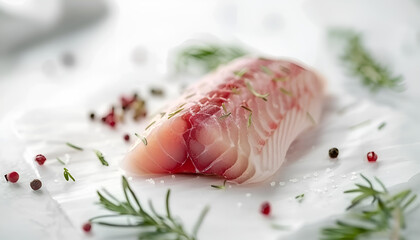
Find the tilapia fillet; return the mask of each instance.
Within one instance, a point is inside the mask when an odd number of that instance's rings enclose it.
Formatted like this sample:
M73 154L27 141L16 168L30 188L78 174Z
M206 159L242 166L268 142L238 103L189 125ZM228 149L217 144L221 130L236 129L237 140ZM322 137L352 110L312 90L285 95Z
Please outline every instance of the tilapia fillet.
M131 149L123 161L123 166L127 171L143 174L154 174L193 173L220 176L232 182L243 183L252 183L266 180L278 170L284 161L287 150L299 134L317 123L320 119L324 90L324 82L317 74L295 63L288 61L257 58L241 58L207 76L186 91L166 112L154 118L144 132L144 138Z

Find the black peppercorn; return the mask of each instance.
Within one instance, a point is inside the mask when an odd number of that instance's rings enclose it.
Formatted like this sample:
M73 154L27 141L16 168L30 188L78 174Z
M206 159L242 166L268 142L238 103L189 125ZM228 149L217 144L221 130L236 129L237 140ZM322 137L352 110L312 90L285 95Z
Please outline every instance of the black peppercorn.
M95 113L91 112L90 115L89 115L91 120L94 120L95 118Z
M337 158L337 157L339 154L339 150L336 148L332 148L329 150L329 154L330 158Z
M42 186L42 182L38 179L34 179L30 184L30 186L34 191L39 190Z

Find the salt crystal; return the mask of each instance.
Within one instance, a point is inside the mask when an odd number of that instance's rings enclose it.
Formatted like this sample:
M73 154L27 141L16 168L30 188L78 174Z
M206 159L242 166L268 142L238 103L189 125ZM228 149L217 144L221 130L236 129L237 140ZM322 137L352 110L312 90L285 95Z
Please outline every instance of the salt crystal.
M155 181L151 178L147 179L146 180L146 181L152 184L155 184Z

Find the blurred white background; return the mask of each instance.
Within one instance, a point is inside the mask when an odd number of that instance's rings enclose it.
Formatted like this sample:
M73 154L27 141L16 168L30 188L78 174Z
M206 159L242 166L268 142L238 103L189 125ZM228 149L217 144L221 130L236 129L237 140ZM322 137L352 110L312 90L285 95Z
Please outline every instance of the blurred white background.
M73 109L82 106L84 111L98 106L108 99L114 98L131 87L141 89L143 83L149 82L165 84L176 80L180 85L189 81L173 75L171 62L175 49L195 41L212 41L240 45L255 54L296 59L319 70L329 80L329 93L357 93L359 97L370 97L373 102L381 104L407 116L412 120L419 120L418 107L420 100L420 24L420 2L413 0L373 0L369 1L297 0L236 1L232 0L205 1L183 0L127 1L72 0L0 0L0 173L18 170L25 180L38 174L32 165L23 160L24 142L16 137L13 127L18 116L39 109ZM76 220L69 218L47 191L35 195L23 186L9 187L3 178L0 184L0 239L73 239L83 238ZM333 61L338 55L326 38L328 30L332 27L350 28L362 33L366 44L385 65L390 66L393 72L403 74L407 88L405 92L400 94L389 92L373 95L362 87L357 80L348 80L337 62ZM403 139L408 142L418 143L417 128ZM110 97L97 98L102 92ZM33 219L44 219L44 225ZM179 93L175 90L171 96L175 97ZM278 235L274 233L270 239L275 239Z

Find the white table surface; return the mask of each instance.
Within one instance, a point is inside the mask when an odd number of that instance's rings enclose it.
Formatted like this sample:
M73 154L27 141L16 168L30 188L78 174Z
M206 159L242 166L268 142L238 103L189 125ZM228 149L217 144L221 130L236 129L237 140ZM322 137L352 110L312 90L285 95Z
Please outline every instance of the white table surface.
M165 99L151 99L148 108L156 109L177 96L181 85L188 83L191 79L174 78L167 67L168 55L177 46L192 38L216 38L222 41L238 43L264 55L297 59L315 68L325 76L329 83L328 98L323 119L317 128L298 139L289 152L286 164L270 182L257 186L233 186L222 192L209 188L209 184L218 184L221 180L180 176L157 177L154 184L142 178L131 178L130 182L143 199L151 198L157 204L163 203L163 197L167 188L172 188L173 211L190 227L204 205L210 204L211 210L200 231L200 239L314 239L319 228L344 212L350 198L341 193L359 180L358 173L380 177L389 186L411 187L420 194L420 130L419 125L420 77L420 3L416 1L316 1L199 1L182 0L178 1L121 1L110 4L110 12L107 18L90 27L39 44L23 52L0 57L0 175L17 170L21 176L18 184L7 183L3 177L0 181L0 239L136 239L135 233L95 226L91 235L84 234L80 227L85 220L102 212L95 202L95 190L105 186L112 192L120 192L120 173L118 162L128 147L121 139L121 134L144 128L148 121L123 126L115 132L86 120L87 112L92 109L103 110L121 94L137 90L146 95L147 86L164 85L167 94ZM374 95L360 85L356 78L347 76L337 60L337 52L326 39L326 30L333 26L351 27L363 33L365 42L374 54L395 72L403 74L407 91L397 93L385 90ZM34 165L32 159L35 153L43 152L52 157L68 151L72 159L87 158L89 153L78 154L64 149L61 143L67 141L101 149L112 165L105 170L95 163L83 164L74 159L68 166L78 180L74 183L65 182L62 178L61 166L49 159L43 168ZM268 199L273 205L273 218L266 219L258 213L259 204ZM61 64L60 58L65 51L73 53L76 60L75 67L67 68ZM329 161L325 152L333 145L338 146L342 152L338 162ZM362 158L370 150L376 150L380 157L377 165L368 165ZM33 193L28 184L34 178L42 178L44 185L41 191ZM372 121L369 125L350 132L348 127L368 119ZM278 231L269 227L273 223L290 226L289 231ZM418 229L409 228L407 233L411 240L418 234ZM305 201L297 204L293 197L304 192ZM353 106L343 116L337 112L345 106ZM388 125L380 132L375 128L385 120ZM418 210L409 217L415 221L419 220L420 214ZM133 61L134 50L141 60Z

